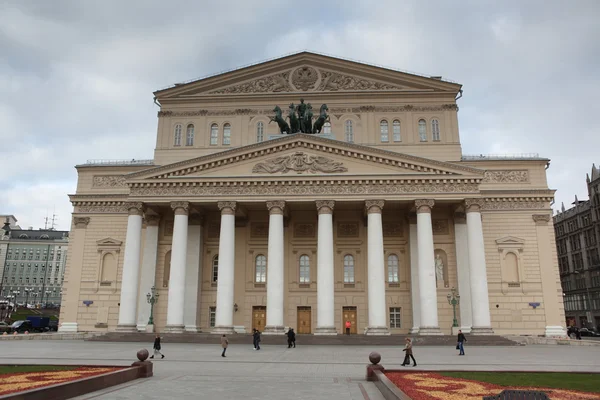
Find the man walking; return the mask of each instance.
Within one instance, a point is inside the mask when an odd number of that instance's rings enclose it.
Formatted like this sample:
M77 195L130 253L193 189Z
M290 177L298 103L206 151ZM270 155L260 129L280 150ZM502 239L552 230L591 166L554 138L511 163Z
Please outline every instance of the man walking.
M288 348L291 348L293 344L294 349L296 347L295 342L295 333L293 329L294 328L290 328L287 333L288 341Z
M413 355L412 344L411 339L407 337L405 340L406 344L405 343L405 347L403 350L405 353L405 357L402 366L405 366L410 364L410 360L412 357L413 364L414 362L413 367L416 367L417 365L416 361Z
M225 355L228 345L228 340L225 334L223 334L221 338L221 346L223 349L222 353L222 357L226 357L226 355Z
M464 350L464 342L466 342L467 341L465 336L462 332L462 330L459 330L457 341L457 348L459 351L459 355L465 355Z
M163 359L166 357L160 352L161 348L161 339L159 334L156 334L153 346L154 352L154 354L149 358L153 359L154 357L154 355L161 355L161 359Z
M254 329L253 334L254 350L260 350L260 344L259 344L261 340L260 337L260 332L256 329Z

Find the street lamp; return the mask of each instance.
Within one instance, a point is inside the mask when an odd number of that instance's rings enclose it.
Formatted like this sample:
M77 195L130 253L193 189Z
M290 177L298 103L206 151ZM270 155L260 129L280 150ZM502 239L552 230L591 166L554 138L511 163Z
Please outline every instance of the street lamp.
M153 309L154 305L158 300L159 294L156 289L155 286L152 286L151 290L147 295L147 302L151 305L150 316L148 321L148 325L153 325Z
M14 300L13 303L13 310L16 311L17 309L18 294L19 296L20 292L17 290L13 291L12 290Z
M34 308L37 308L38 303L37 302L37 296L40 294L37 292L33 292L32 295L34 298Z
M24 288L24 291L26 295L25 308L28 308L28 303L29 293L34 289L30 288Z
M456 315L456 306L459 304L460 300L460 296L457 292L455 288L451 288L451 293L447 294L447 297L448 303L452 305L453 309L453 327L458 327L458 323Z
M46 290L45 292L46 296L46 305L47 305L49 297L49 296L52 292L50 290Z

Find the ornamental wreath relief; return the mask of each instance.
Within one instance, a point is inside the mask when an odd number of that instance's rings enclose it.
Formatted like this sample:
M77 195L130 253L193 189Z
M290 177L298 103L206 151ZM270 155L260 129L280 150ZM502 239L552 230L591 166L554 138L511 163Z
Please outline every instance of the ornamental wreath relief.
M288 156L279 157L262 162L255 165L252 171L254 173L275 173L277 172L286 173L290 171L294 171L300 174L305 172L314 173L324 173L347 172L347 168L341 163L322 156L314 156L308 155L302 152L297 152Z

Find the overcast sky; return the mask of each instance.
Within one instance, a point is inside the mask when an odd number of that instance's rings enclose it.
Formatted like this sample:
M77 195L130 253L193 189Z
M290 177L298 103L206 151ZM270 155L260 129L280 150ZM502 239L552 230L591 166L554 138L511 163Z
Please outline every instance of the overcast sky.
M537 153L552 160L548 172L550 188L557 189L555 206L571 203L575 195L587 199L585 178L593 163L600 164L600 22L600 0L555 1L438 1L408 0L292 2L239 0L235 1L79 1L41 1L3 0L0 4L0 186L0 214L14 214L22 227L44 227L44 216L57 212L57 229L69 229L72 208L66 194L75 193L76 177L75 165L90 159L150 159L153 155L157 120L152 91L179 82L302 50L309 50L430 75L439 75L463 84L464 96L459 102L460 131L464 154Z

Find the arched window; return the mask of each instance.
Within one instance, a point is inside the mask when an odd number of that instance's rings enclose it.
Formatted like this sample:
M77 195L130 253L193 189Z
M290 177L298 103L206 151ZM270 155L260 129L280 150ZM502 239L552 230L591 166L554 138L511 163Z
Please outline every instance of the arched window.
M212 283L216 283L218 279L218 255L216 255L213 257L212 264L212 274L211 281Z
M398 259L397 255L393 254L388 256L387 264L388 268L388 282L391 283L398 283L399 281L399 270Z
M389 142L388 122L386 121L388 120L382 120L380 123L380 134L381 142Z
M394 120L393 123L393 141L396 142L400 142L401 140L401 125L399 120Z
M186 146L193 146L194 138L194 126L193 124L189 124L187 127L186 136Z
M300 281L298 281L302 284L310 283L310 260L308 255L302 255L300 258L299 265Z
M438 119L434 119L431 121L432 135L432 140L435 141L440 141L439 123Z
M354 142L353 128L353 124L351 120L347 120L345 123L345 138L347 142L352 143Z
M354 283L354 257L351 255L345 255L344 258L344 283Z
M181 140L182 130L182 126L179 124L175 126L174 133L174 146L181 146Z
M217 145L218 143L218 126L217 124L213 124L211 125L210 136L210 145Z
M230 145L231 143L231 128L230 124L225 124L223 128L223 140L222 144L225 145Z
M331 134L331 123L326 121L323 127L323 131L322 132L326 134Z
M266 281L266 256L262 255L258 255L255 259L255 282L258 283L265 283Z
M419 137L421 142L425 142L427 141L426 122L424 119L420 119L418 123L418 127Z
M264 123L262 122L258 122L257 125L256 133L257 137L257 142L262 142L264 139Z

